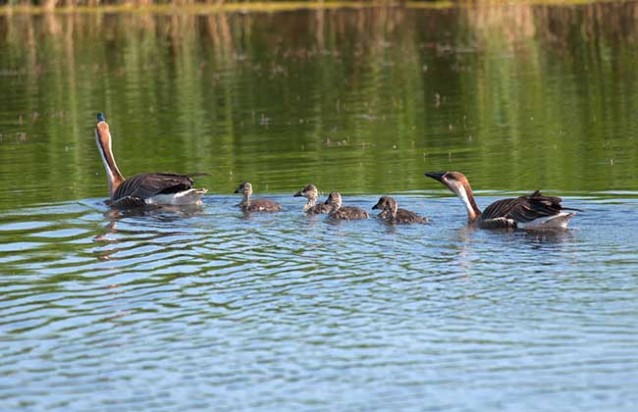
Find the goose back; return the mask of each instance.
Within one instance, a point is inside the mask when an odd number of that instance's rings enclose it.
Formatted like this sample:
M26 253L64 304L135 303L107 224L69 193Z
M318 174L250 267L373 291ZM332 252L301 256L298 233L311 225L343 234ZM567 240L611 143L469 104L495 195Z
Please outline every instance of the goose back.
M479 218L479 226L483 228L523 228L533 222L541 223L560 216L569 218L572 214L563 212L564 209L561 204L562 198L554 196L545 196L538 190L529 195L499 200L492 203L482 212Z
M147 199L160 194L173 194L192 189L193 181L189 176L166 173L145 173L136 175L124 180L117 188L114 193L112 199L115 201L125 197L134 197L142 199Z

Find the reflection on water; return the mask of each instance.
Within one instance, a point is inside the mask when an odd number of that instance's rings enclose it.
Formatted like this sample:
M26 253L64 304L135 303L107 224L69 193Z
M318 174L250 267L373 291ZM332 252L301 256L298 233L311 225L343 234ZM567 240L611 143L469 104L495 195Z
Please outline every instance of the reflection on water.
M616 2L567 7L548 5L511 5L437 10L399 7L334 10L307 10L283 13L144 14L20 14L0 16L0 90L5 97L0 104L0 183L9 190L0 192L2 207L103 196L105 181L92 137L95 112L104 111L111 123L116 157L126 176L145 171L209 172L196 183L225 195L242 179L248 179L266 192L284 193L310 181L324 188L355 193L402 192L430 187L422 179L423 170L464 170L477 188L496 190L546 189L581 194L594 190L637 190L636 110L637 92L633 67L637 67L637 2Z
M574 218L572 231L556 234L505 233L466 229L464 210L456 198L397 196L400 205L433 218L429 225L390 226L376 219L329 224L324 216L304 216L297 197L274 197L286 210L276 214L253 214L246 220L230 196L206 197L202 207L189 210L161 209L136 213L109 210L100 199L8 211L0 220L0 325L4 341L0 375L6 377L0 391L4 410L28 406L33 409L145 409L158 410L197 409L212 403L235 409L268 409L315 408L318 403L329 409L423 408L500 410L504 403L518 409L536 409L539 401L558 409L630 410L635 405L638 296L636 289L636 242L631 230L638 224L638 210L633 199L566 199L570 205L587 210ZM349 204L371 209L379 196L347 196Z

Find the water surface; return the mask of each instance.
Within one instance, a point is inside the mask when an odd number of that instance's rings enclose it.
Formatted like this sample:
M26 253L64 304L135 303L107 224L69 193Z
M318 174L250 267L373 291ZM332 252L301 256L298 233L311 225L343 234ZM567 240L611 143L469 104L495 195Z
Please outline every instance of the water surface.
M331 224L322 217L303 217L298 198L276 196L286 209L282 213L245 216L234 207L236 197L209 198L199 209L132 214L109 211L98 199L40 206L4 214L0 228L4 240L0 254L3 270L0 305L3 354L0 369L5 377L0 393L4 410L27 406L34 410L196 409L206 407L260 410L303 409L386 409L631 410L636 403L638 318L635 226L638 222L638 204L631 200L567 199L569 205L588 209L574 218L574 229L563 234L543 235L468 230L463 224L463 209L456 199L406 195L397 197L402 205L425 215L438 216L428 225L390 227L376 220ZM371 208L377 198L351 195L349 204Z

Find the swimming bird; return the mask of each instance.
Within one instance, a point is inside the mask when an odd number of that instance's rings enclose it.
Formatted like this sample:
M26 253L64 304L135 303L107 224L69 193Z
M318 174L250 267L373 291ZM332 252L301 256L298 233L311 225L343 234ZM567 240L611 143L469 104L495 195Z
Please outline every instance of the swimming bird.
M382 219L392 224L404 224L419 223L424 224L428 223L428 219L420 216L415 213L405 209L398 208L398 204L395 199L389 196L382 196L377 203L371 209L378 209L382 211L379 216Z
M575 214L564 210L581 211L578 209L561 207L562 198L542 195L538 190L529 195L493 201L482 213L475 201L471 187L465 174L455 171L447 172L429 172L424 174L442 183L461 199L466 208L468 216L468 224L475 224L484 229L522 229L533 230L566 229L570 218Z
M190 176L167 173L149 173L139 174L126 179L121 173L116 165L111 146L111 136L108 123L102 113L97 113L96 141L107 175L111 207L137 207L147 205L186 205L201 204L201 198L208 190L204 188L192 188L193 181Z
M325 203L327 205L332 209L329 215L329 219L353 220L362 219L368 219L369 215L366 211L362 209L357 207L347 206L342 206L342 198L340 193L336 192L331 192L328 198Z
M234 192L243 194L243 200L238 205L244 212L275 212L281 210L281 207L277 202L266 199L251 200L250 198L253 193L252 185L248 182L242 182Z
M332 209L330 205L323 203L316 204L319 195L317 187L313 184L308 184L292 196L297 197L304 197L307 199L307 203L304 206L303 210L308 214L321 214L330 213Z

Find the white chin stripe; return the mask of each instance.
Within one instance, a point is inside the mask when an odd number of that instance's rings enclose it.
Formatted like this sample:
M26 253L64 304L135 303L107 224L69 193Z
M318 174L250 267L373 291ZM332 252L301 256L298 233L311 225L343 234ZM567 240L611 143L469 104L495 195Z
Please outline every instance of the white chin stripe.
M457 195L462 201L464 204L468 212L468 214L472 215L475 213L472 207L470 200L466 191L464 187L462 186L457 186L455 191Z

